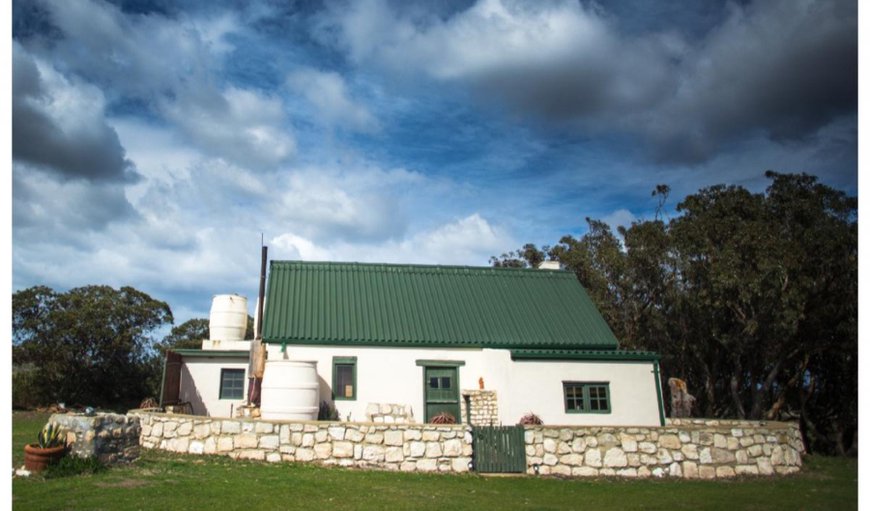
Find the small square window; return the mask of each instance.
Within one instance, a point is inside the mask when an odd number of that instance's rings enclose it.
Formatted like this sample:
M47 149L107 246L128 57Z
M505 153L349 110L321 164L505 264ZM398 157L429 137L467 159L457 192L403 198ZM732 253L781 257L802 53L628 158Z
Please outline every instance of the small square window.
M221 369L221 370L221 378L219 399L242 399L244 394L244 385L245 369Z
M610 413L609 392L609 383L589 382L563 382L563 388L566 413Z
M333 357L333 400L356 400L356 357Z

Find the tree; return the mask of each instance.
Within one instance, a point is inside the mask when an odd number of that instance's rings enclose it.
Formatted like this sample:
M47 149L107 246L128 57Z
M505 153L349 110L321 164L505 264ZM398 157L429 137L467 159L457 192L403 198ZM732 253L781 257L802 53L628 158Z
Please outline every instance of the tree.
M166 335L156 347L160 352L161 358L167 349L200 349L202 345L202 341L210 338L209 323L209 319L203 318L192 318L179 325L172 328L170 334ZM254 335L253 328L253 316L247 315L245 339L252 339Z
M131 287L123 287L117 290L107 286L86 286L59 293L45 286L37 286L13 293L13 362L20 367L30 367L39 401L44 404L55 402L77 403L108 407L132 405L153 392L147 386L150 368L148 361L153 343L152 333L157 329L172 322L172 312L167 304Z
M576 273L623 347L654 350L661 354L664 380L673 375L688 382L697 398L698 411L706 416L765 419L800 416L810 448L843 454L857 449L857 200L822 184L813 176L765 173L771 183L765 193L751 193L740 186L710 186L684 198L677 206L678 216L664 223L661 211L671 189L659 184L652 196L660 198L654 220L636 222L620 231L624 245L603 222L587 219L590 230L579 239L567 235L546 254Z
M202 318L193 318L177 326L174 326L169 334L165 336L159 345L161 353L168 349L200 349L202 345L202 340L209 339L209 320Z

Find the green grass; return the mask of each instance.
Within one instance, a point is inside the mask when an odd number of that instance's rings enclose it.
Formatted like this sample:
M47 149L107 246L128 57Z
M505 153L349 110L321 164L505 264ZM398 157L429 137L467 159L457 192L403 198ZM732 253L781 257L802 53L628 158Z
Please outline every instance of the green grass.
M365 509L452 510L473 509L641 509L806 510L823 509L840 510L857 508L857 459L809 457L800 475L780 478L753 478L724 481L625 480L615 479L577 480L525 477L483 477L472 475L409 474L319 467L314 465L237 462L224 457L183 456L147 450L133 466L112 468L101 473L51 479L36 477L14 479L12 491L14 509L222 509L331 509L338 510ZM13 415L13 451L20 451L44 423L46 418Z

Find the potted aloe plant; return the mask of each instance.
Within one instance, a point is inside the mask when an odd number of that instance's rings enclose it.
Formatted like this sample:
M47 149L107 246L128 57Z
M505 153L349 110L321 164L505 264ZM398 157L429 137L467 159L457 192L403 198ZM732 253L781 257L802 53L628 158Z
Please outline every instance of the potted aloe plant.
M48 465L56 462L66 454L66 447L62 428L58 425L50 422L45 425L39 433L37 437L37 443L25 445L25 468L33 472L39 472L44 470Z

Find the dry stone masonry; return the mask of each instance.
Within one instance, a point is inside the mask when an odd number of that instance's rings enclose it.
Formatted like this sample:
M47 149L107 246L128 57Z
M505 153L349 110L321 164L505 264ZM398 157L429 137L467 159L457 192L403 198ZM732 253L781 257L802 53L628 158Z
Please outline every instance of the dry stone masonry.
M409 405L381 403L368 403L366 410L366 417L369 422L391 424L395 423L400 424L409 424L415 422L412 409Z
M140 450L140 422L138 418L130 415L101 413L91 416L80 414L53 414L48 421L61 425L67 432L66 442L73 454L82 457L98 457L103 463L110 464L128 462L138 459Z
M791 474L799 471L804 448L798 426L792 423L674 419L667 426L659 428L627 427L561 427L531 426L526 428L525 437L528 473L551 474L567 476L676 477L690 479L710 479L749 475Z
M498 415L498 404L496 391L490 390L463 390L462 393L463 398L460 403L461 407L462 420L465 421L466 417L470 417L470 423L475 426L490 426L499 424ZM470 405L470 414L466 409L467 405Z
M312 421L293 422L214 418L157 414L139 414L142 426L141 446L182 453L226 455L236 459L248 459L272 462L316 462L328 465L371 467L408 472L468 472L471 459L472 449L470 428L462 425L428 425L326 422Z
M715 479L746 475L756 476L785 475L799 471L804 448L797 423L684 419L671 419L665 427L594 427L526 426L524 439L528 474L579 477L617 476L626 477L668 477L692 479ZM131 411L129 421L139 420L141 424L141 447L190 454L212 454L271 462L314 462L329 465L361 467L411 472L469 472L473 456L472 426L460 425L301 421L297 422L218 418Z

